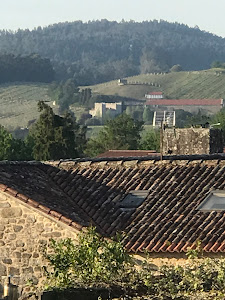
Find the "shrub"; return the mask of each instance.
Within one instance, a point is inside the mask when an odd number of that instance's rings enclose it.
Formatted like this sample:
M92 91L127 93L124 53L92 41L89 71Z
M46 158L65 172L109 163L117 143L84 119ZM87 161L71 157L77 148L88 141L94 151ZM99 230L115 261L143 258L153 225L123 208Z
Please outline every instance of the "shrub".
M189 258L184 266L162 265L157 271L153 269L152 265L147 259L137 268L134 263L134 261L126 252L122 244L119 236L112 240L105 239L96 232L95 228L91 227L86 232L79 235L78 244L75 244L71 239L67 239L59 241L51 240L49 248L44 248L44 255L50 265L44 268L47 276L45 289L63 289L80 287L87 288L106 288L110 291L117 291L127 299L133 299L134 296L148 296L148 299L161 300L166 299L193 300L197 297L202 300L211 299L225 299L225 259L215 259L203 258L200 243L197 244L196 250L188 252Z

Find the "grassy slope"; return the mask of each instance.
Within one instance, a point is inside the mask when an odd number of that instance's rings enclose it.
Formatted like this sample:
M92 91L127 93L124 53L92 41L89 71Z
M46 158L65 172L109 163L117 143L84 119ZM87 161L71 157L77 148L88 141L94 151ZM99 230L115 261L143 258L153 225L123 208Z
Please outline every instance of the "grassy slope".
M7 128L12 129L18 126L22 127L26 127L29 120L35 119L38 117L39 113L37 109L37 103L39 100L50 101L50 99L47 95L47 85L38 83L36 84L16 84L0 85L0 124Z
M143 83L148 82L152 82L156 83L160 85L160 87L157 87L145 85L132 85L118 86L117 81L110 82L93 86L91 86L93 92L101 94L110 95L117 95L121 96L134 98L139 99L144 99L145 93L152 91L162 91L167 98L181 99L190 98L194 99L203 98L225 98L225 73L218 74L219 69L215 70L211 69L211 70L188 72L182 72L163 74L156 75L152 74L146 74L127 78L129 84L129 81L138 81Z
M93 86L91 86L93 92L108 95L117 95L139 99L144 99L145 92L154 91L162 91L169 98L225 98L225 73L218 74L218 70L205 70L207 71L183 72L156 75L150 74L137 76L128 78L128 81L150 82L159 83L161 87L157 87L145 85L132 85L118 86L117 81L109 82ZM48 85L37 83L35 84L28 83L24 84L16 84L0 85L0 124L10 129L17 127L26 127L29 120L37 118L39 114L37 110L37 103L39 100L50 101L50 100L47 94ZM72 108L76 116L84 112L83 109L78 110L77 106Z

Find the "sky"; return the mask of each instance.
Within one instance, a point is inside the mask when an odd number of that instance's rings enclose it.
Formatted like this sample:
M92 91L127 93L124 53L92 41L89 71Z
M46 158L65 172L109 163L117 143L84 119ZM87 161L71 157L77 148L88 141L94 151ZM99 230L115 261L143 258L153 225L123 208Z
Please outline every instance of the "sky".
M97 20L104 19L120 21L123 19L126 21L133 20L135 21L158 20L162 19L171 22L176 22L186 24L191 27L197 26L201 29L215 34L220 36L225 37L225 19L224 15L225 9L225 0L134 0L46 0L0 0L0 29L9 29L14 30L27 28L32 29L39 26L44 27L52 24L61 22L81 20L85 22L89 20Z

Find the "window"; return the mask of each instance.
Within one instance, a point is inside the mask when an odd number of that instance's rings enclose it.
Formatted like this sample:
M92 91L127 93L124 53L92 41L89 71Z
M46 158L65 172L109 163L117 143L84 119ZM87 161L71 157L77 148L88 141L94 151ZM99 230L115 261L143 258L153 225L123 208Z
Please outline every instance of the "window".
M144 201L148 195L149 191L145 190L132 190L134 191L129 191L129 192L121 202L120 204L120 208L123 208L130 209L139 207Z
M225 190L214 190L209 194L203 202L199 205L198 209L204 211L221 211L225 210Z

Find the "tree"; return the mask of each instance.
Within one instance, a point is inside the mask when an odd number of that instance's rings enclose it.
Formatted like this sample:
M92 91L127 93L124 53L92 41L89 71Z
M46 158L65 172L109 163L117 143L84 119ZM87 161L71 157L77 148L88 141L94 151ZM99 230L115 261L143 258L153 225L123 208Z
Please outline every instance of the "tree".
M44 160L66 158L74 158L78 156L82 150L83 145L85 142L85 128L79 126L70 114L67 114L63 117L55 115L51 107L50 107L42 101L39 101L38 108L41 113L38 121L34 125L31 129L29 135L30 144L34 143L33 144L33 155L36 160Z
M12 134L8 132L7 131L4 127L0 125L0 160L30 160L32 159L32 155L31 150L26 143L20 139L17 139L13 138Z
M147 131L142 137L140 143L140 149L143 150L156 150L158 153L160 150L160 132L161 131L152 129L152 130Z
M140 134L143 129L143 122L137 121L132 118L126 114L122 114L114 119L107 122L103 129L96 138L90 139L87 144L86 153L87 155L94 156L100 153L110 149L129 149L131 150L138 149L139 143L141 138Z
M150 124L152 124L153 118L153 110L152 112L149 106L147 106L144 108L143 115L143 121L148 124L152 123Z
M78 244L75 244L71 239L67 239L59 241L51 240L50 245L50 255L47 248L44 249L44 255L52 268L45 267L47 275L49 288L59 288L64 289L70 287L76 286L93 287L100 286L100 287L120 284L121 280L126 273L127 268L133 266L132 259L128 254L120 241L119 236L118 236L110 241L100 236L93 227L89 227L86 233L79 234L78 239Z
M0 160L8 160L10 156L11 152L11 147L13 138L11 134L7 132L5 128L1 125L0 126Z

